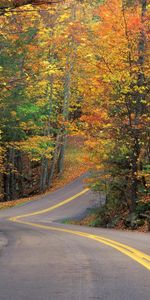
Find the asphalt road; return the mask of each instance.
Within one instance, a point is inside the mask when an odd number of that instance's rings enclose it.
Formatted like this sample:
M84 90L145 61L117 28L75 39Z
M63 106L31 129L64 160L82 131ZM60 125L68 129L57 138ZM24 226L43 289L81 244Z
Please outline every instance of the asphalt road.
M65 224L60 223L59 220L81 215L93 202L93 194L89 191L82 192L84 188L81 178L59 190L30 203L17 207L0 211L0 300L86 300L90 299L113 300L150 300L150 294L150 255L150 234L139 233L135 232L125 232L107 229L91 228ZM136 250L142 251L142 254L138 252Z

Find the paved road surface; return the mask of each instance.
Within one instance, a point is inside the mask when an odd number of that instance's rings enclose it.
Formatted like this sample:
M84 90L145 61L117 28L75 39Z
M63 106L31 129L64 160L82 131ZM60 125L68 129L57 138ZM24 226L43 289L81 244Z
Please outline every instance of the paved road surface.
M46 196L42 196L39 200L17 207L0 211L0 300L86 300L90 299L113 300L150 300L150 266L149 257L145 255L150 253L150 234L127 232L96 228L92 228L70 225L60 224L58 220L82 214L91 204L92 194L88 191L82 193L84 187L82 182L81 178L61 189ZM142 254L133 249L141 250L144 254ZM23 218L15 216L29 215ZM126 248L127 245L135 249ZM75 198L76 193L81 195ZM69 199L68 201L64 203L65 199ZM125 245L121 247L120 243Z

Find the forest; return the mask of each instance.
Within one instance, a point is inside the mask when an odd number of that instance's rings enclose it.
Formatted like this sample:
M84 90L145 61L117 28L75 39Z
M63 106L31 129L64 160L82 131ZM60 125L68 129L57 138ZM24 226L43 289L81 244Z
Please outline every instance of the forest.
M150 133L149 98L150 80L149 49L150 27L150 4L148 0L68 0L64 1L32 0L2 0L0 4L0 17L1 45L0 66L1 78L0 87L1 91L0 110L0 201L8 201L35 194L44 192L52 186L54 178L63 174L64 166L65 151L68 140L71 136L81 137L84 141L85 156L82 163L90 165L90 172L89 185L95 192L103 192L106 196L106 204L96 212L95 226L103 226L109 224L111 220L118 223L118 216L124 216L120 221L134 228L150 221Z

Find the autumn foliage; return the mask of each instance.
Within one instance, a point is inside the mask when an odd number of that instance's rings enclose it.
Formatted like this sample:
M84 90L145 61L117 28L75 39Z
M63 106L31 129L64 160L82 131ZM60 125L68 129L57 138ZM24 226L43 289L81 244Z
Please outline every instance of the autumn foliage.
M25 195L23 188L24 184L31 185L31 181L35 181L35 186L31 186L31 193L47 189L51 184L55 174L61 175L63 171L64 154L68 135L75 134L83 136L85 141L84 146L89 153L83 160L86 165L87 159L92 171L92 187L96 190L103 190L109 203L122 209L127 206L130 211L134 210L138 202L148 197L150 180L149 175L149 123L148 108L149 78L150 74L148 50L149 46L149 21L150 7L147 0L131 1L114 0L110 1L70 1L60 3L54 3L50 6L45 3L39 6L27 5L20 7L18 11L8 10L1 18L1 40L2 44L1 57L1 86L2 90L1 113L1 154L0 158L1 170L1 192L6 200Z

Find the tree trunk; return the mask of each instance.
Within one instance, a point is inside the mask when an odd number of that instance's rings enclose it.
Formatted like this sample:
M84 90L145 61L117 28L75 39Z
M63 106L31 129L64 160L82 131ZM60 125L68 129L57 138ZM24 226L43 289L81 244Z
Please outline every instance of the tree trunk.
M67 59L67 64L68 68L65 80L64 95L63 112L64 122L68 121L69 108L70 94L70 86L71 76L70 71L71 73L69 61ZM61 139L60 152L57 165L58 173L60 175L62 174L64 166L64 160L65 148L66 144L67 136L65 125L63 125L61 130L62 134Z
M4 176L4 188L5 200L8 201L14 199L15 199L15 175L14 171L15 159L15 150L13 148L9 148L7 151L7 156L6 154L7 161L6 174Z
M76 50L76 42L75 42L73 37L71 37L71 42L69 43L68 41L68 47L72 49L73 55L70 55L70 51L69 50L66 62L66 72L64 88L64 94L63 113L63 117L65 122L69 121L68 120L69 114L69 109L71 93L71 75L74 67ZM62 140L60 150L60 154L58 160L58 174L61 175L63 171L64 165L64 157L66 144L67 140L67 136L66 127L67 126L63 125L61 130L62 134ZM76 19L76 6L73 2L71 9L71 14L70 21L75 21Z
M65 151L67 139L67 137L65 133L64 135L62 135L61 143L60 148L60 153L58 159L57 165L57 169L59 176L61 176L63 172L64 166L64 161Z
M145 98L145 93L138 92L135 96L136 101L135 116L135 124L136 128L134 129L133 127L132 131L134 139L134 144L132 162L132 177L131 181L132 201L132 208L133 210L136 205L136 203L138 199L138 179L137 175L138 169L138 163L140 152L141 147L140 144L140 128L139 130L138 126L140 123L140 117L142 116L143 112L143 101ZM141 29L138 48L139 55L138 62L139 69L138 73L137 84L139 88L145 85L145 79L144 72L143 68L145 60L145 59L146 37L143 29ZM144 21L146 13L147 4L147 0L140 0L141 6L141 21L143 25Z
M58 158L60 154L60 147L61 139L60 141L61 137L60 134L58 134L56 140L55 150L53 156L52 160L51 161L49 172L48 181L48 186L50 187L52 184L52 180L56 169L57 161L58 163Z
M42 158L41 167L42 171L41 174L40 185L40 189L43 193L45 191L47 187L48 173L48 159L44 157Z

